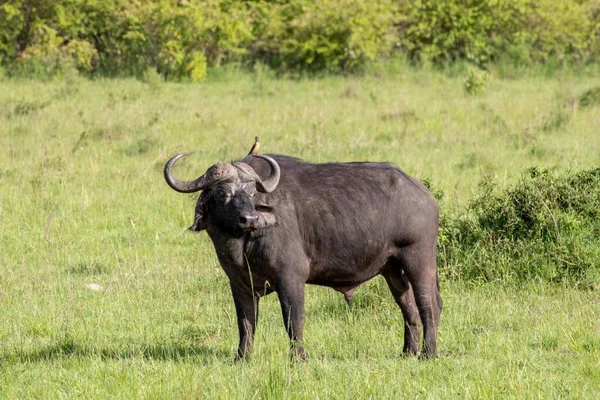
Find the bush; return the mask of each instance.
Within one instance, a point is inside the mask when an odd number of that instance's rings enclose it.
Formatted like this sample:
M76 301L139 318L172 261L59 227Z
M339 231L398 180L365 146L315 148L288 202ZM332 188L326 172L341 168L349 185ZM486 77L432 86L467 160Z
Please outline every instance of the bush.
M201 81L205 79L207 74L207 61L203 53L199 52L194 52L190 57L190 61L187 63L186 70L189 76L192 81Z
M255 40L252 46L254 61L263 60L273 68L281 70L300 70L317 71L321 70L349 72L358 70L368 61L376 59L389 53L392 41L391 28L396 12L395 4L389 0L376 2L364 0L338 0L326 2L309 0L294 2L282 2L275 5L264 2L256 2L252 11L258 16L254 25Z
M597 41L594 36L598 29L598 18L600 7L585 1L525 0L404 0L400 5L401 15L399 29L400 47L414 59L425 59L440 63L462 59L483 67L494 61L506 59L520 65L535 62L575 63L588 60L589 51Z
M17 38L24 28L25 24L25 18L18 5L11 2L4 2L0 6L0 61L7 60L12 60L16 57L18 49L17 44Z
M480 186L480 194L470 203L468 214L455 219L443 218L440 232L441 258L444 273L449 277L471 280L500 280L518 283L533 279L555 282L562 282L582 286L591 286L600 279L600 249L597 245L597 239L600 235L600 167L572 174L556 175L546 170L530 169L513 188L499 191L493 180L487 179Z
M590 36L594 28L590 20L587 16L585 6L574 1L538 0L536 1L528 1L523 23L517 33L517 43L522 44L530 48L530 56L533 61L543 62L572 63L580 62L585 60L589 49L592 43Z
M65 45L61 45L61 41L53 30L47 29L41 35L41 39L30 46L19 56L13 65L12 72L13 75L23 75L41 77L51 77L57 75L61 75L70 70L75 69L82 72L92 72L98 62L99 57L97 51L93 48L89 42L76 40L72 41Z
M85 72L95 71L106 75L135 75L141 78L148 67L154 68L167 80L203 80L207 67L233 63L249 68L260 62L282 73L289 71L325 71L346 73L360 71L369 61L387 58L394 53L440 64L462 59L482 69L497 61L513 63L520 66L538 62L561 65L593 63L600 58L600 0L385 0L374 2L366 0L296 0L292 1L274 0L142 0L133 2L122 0L7 0L0 2L0 63L34 73L56 73L63 62Z
M480 94L483 90L489 78L489 74L485 71L480 70L476 68L468 67L467 74L463 82L464 88L467 94L474 95Z
M586 91L580 96L579 101L579 105L584 108L591 107L600 104L600 87L595 87Z
M512 41L521 24L525 10L526 0L403 0L400 5L399 34L399 47L414 59L425 59L439 63L460 59L464 59L477 65L485 67L491 59L496 57L498 48L504 47Z

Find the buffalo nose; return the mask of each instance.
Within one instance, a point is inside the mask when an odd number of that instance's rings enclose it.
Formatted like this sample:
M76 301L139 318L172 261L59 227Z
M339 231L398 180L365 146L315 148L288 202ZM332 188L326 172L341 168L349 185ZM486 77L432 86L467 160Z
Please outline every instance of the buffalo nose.
M258 220L258 215L254 213L244 213L240 215L239 219L241 224L249 224Z

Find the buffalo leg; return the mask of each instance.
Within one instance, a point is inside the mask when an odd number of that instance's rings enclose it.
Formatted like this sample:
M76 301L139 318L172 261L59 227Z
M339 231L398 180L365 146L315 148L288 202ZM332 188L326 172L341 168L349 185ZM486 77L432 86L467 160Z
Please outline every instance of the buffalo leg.
M231 285L232 292L235 306L239 333L239 344L235 360L238 361L245 360L248 358L253 346L254 337L258 315L259 298L256 296L252 296L252 293L247 291L242 290Z
M435 250L435 243L428 245L416 243L402 249L401 254L401 262L414 293L415 300L419 313L423 327L423 348L421 356L425 358L433 358L437 357L437 334L442 305L437 278L437 272Z
M403 353L406 355L417 355L419 350L420 328L420 318L418 309L415 302L413 291L406 277L401 269L389 267L383 274L386 281L393 296L403 315L404 323L404 344Z
M304 314L304 283L300 282L281 282L278 286L277 291L281 305L284 323L289 337L291 345L292 357L301 361L305 361L307 359L305 351L302 345L303 336Z

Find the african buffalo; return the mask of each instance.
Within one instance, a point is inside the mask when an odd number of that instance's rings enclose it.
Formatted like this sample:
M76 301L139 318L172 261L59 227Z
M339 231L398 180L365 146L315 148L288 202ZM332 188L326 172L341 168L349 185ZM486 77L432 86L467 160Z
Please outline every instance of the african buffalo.
M380 274L385 278L390 290L404 317L404 354L411 355L419 353L420 325L424 327L422 357L435 357L437 353L437 330L442 307L436 265L436 246L439 217L438 206L426 187L393 164L363 162L314 164L284 155L250 155L238 162L214 164L195 181L181 181L172 175L173 164L189 154L183 153L171 158L165 165L164 177L171 188L182 193L202 191L195 208L195 218L190 230L197 232L206 230L212 241L220 263L228 277L235 305L240 339L236 360L246 359L252 347L258 313L259 298L274 291L278 294L287 331L291 341L292 354L300 359L307 358L301 343L303 339L305 283L323 285L341 292L349 299L357 286Z

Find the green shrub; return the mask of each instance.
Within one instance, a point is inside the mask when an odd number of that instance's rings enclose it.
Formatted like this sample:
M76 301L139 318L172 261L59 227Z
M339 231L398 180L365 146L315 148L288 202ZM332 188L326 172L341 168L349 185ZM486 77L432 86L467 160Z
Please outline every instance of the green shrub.
M483 90L486 84L489 77L489 74L485 71L476 68L468 67L467 74L463 82L464 88L467 94L474 95L480 94Z
M440 63L459 59L463 59L480 66L485 66L491 61L507 59L518 64L526 64L533 62L574 63L587 60L590 50L597 41L593 33L598 31L598 10L586 2L545 0L404 0L400 4L401 17L399 21L399 46L414 59L425 59Z
M586 91L580 96L579 101L579 105L584 108L594 106L600 103L600 87L595 87Z
M7 60L11 60L15 58L18 50L17 39L19 35L25 27L25 18L18 4L11 2L4 2L0 6L0 61Z
M251 68L255 63L260 62L279 72L327 71L347 73L361 70L370 61L384 59L395 53L417 60L442 64L461 59L482 68L499 61L522 66L540 62L556 66L591 63L600 59L600 0L564 0L385 0L374 2L366 0L274 0L152 0L7 0L0 3L0 63L30 74L58 74L63 67L110 75L129 75L142 76L148 67L155 68L167 80L186 79L196 81L204 79L206 68L232 63Z
M99 61L99 55L95 48L86 40L71 40L69 43L62 47L62 52L74 65L79 71L92 72L98 63Z
M444 273L451 277L469 280L503 280L517 283L533 279L555 282L562 282L583 286L592 286L600 277L600 249L596 243L600 234L600 168L560 175L545 170L531 169L523 176L515 187L499 191L496 184L491 178L482 182L479 195L470 203L468 213L455 219L445 217L440 230L441 262Z
M187 64L186 69L188 73L190 78L193 82L205 80L207 73L207 61L203 53L199 52L195 52L190 56L190 60Z
M40 26L37 31L31 45L27 47L17 59L13 66L12 73L16 74L31 75L41 77L50 77L60 73L63 70L70 67L69 63L70 61L61 45L62 39L57 35L55 30L46 26Z
M590 20L587 16L585 7L581 2L571 1L538 0L527 2L525 18L517 33L517 43L524 44L530 48L530 54L533 61L546 62L550 61L559 62L577 62L585 60L589 48L591 44L590 36L593 27Z
M396 13L395 4L390 0L375 2L360 0L339 0L324 2L313 0L286 2L272 4L265 2L257 2L253 9L258 18L255 24L255 39L252 56L256 59L264 59L267 64L277 69L305 70L314 71L323 70L348 72L360 69L366 62L387 54L391 46L392 37L390 28Z
M405 0L400 2L399 37L399 45L411 58L445 62L463 58L477 65L485 65L493 58L497 56L496 52L498 48L504 47L511 42L513 37L518 30L525 11L526 0Z
M147 84L151 91L155 93L159 91L163 82L163 78L161 74L158 73L155 68L148 67L141 78L142 81Z
M142 75L148 66L154 66L167 79L189 78L193 80L203 80L207 66L238 62L248 65L261 62L281 70L306 70L353 71L361 68L365 62L386 55L391 49L391 29L394 21L396 6L391 0L373 3L363 0L338 0L327 2L311 0L288 2L210 0L129 2L124 0L101 1L97 0L74 1L62 0L57 1L39 0L33 4L23 1L15 1L0 8L0 19L5 27L0 34L0 55L11 62L24 50L35 55L35 63L54 66L62 46L68 46L67 52L79 69L90 70L99 61L99 69L104 73ZM30 26L39 26L55 35L56 43L55 48L41 47L30 33ZM25 38L21 44L16 41L17 37ZM97 51L92 55L89 44Z

